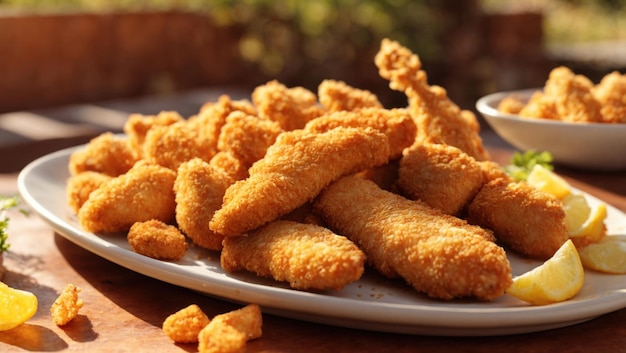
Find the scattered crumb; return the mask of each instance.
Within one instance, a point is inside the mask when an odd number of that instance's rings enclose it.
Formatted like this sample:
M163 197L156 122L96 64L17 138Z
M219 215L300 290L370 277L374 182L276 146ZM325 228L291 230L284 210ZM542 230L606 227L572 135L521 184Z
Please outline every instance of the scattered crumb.
M180 343L190 343L197 342L200 331L209 324L210 320L200 307L194 304L182 309L166 318L166 319L163 323L162 328L166 335L175 342Z
M72 284L68 284L60 295L52 305L50 310L54 323L58 326L66 325L76 317L80 308L82 308L84 304L83 300L78 297L78 295L81 290L80 288Z

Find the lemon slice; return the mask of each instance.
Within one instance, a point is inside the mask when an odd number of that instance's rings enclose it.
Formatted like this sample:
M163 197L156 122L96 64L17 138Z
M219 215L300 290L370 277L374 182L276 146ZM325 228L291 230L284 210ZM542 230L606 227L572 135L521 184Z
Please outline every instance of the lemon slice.
M581 194L577 194L571 193L562 200L562 203L565 214L565 223L569 234L577 232L589 218L591 213L591 209L585 197Z
M532 169L527 178L528 183L538 189L551 194L560 199L563 199L571 193L571 189L569 184L567 181L550 170L537 163Z
M1 282L0 283L0 331L10 330L24 323L35 315L38 305L37 297L32 293L17 289L12 288Z
M584 283L584 269L576 248L571 240L567 240L557 251L553 256L541 265L513 279L512 285L507 289L507 293L517 298L534 305L544 305L564 301L576 295L581 289Z
M588 218L576 229L569 232L569 236L574 242L577 247L580 248L592 243L598 242L604 238L606 234L606 227L604 222L607 216L607 209L605 203L601 203L591 209Z
M626 274L626 236L608 236L599 242L590 244L578 250L583 264L587 268L603 272L617 274Z

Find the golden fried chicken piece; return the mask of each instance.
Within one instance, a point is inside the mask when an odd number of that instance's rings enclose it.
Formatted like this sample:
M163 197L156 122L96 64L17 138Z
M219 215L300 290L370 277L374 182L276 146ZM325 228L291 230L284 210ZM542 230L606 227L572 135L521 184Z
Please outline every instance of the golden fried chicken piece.
M345 82L327 79L322 81L318 87L318 98L320 103L325 107L328 112L347 111L351 111L363 108L383 108L376 95L369 91L352 87Z
M298 87L288 88L274 79L263 85L256 87L252 94L252 101L258 112L258 117L278 122L283 130L288 131L303 128L307 122L317 117L323 113L323 108L318 105L316 95L312 92L302 87Z
M483 184L483 170L477 161L456 147L446 145L430 144L415 144L404 151L403 156L400 160L398 185L403 194L410 199L419 200L434 208L438 209L449 215L458 215L476 194Z
M505 170L502 166L497 163L493 161L482 161L478 162L483 172L483 185L493 180L501 178L510 181L514 180Z
M54 322L57 326L63 326L67 324L71 321L78 315L78 311L84 306L83 300L79 298L79 293L81 292L81 288L72 284L68 284L54 302L51 307L50 310L51 315Z
M393 159L400 157L403 149L411 145L415 140L417 129L414 122L407 109L393 109L389 110L380 108L364 108L357 111L341 111L325 114L317 118L310 121L306 124L305 129L312 132L325 132L337 127L346 127L363 128L370 127L379 131L387 136L389 140L391 153L390 158Z
M127 172L134 164L136 160L125 139L114 135L110 132L105 132L94 138L87 143L84 148L74 151L70 156L68 167L71 175L76 175L82 172L89 171L93 171L109 175L114 177Z
M626 123L626 74L621 74L617 71L613 71L603 77L601 81L592 89L592 93L597 100L601 103L601 112L604 123Z
M274 143L277 137L283 130L277 122L256 117L239 111L231 113L228 117L222 129L218 142L218 149L221 151L227 151L240 160L247 169L255 162L263 157L268 147Z
M249 170L249 178L237 182L228 188L224 197L222 208L216 212L209 226L214 232L228 236L240 235L287 214L312 199L330 183L343 175L350 174L385 163L389 160L389 145L387 137L373 129L349 128L339 127L324 133L313 133L302 130L295 130L281 134L276 141L267 151L265 157L254 164Z
M396 193L400 193L398 188L397 183L399 176L399 164L400 158L394 159L385 164L365 170L356 174L361 177L372 181L380 187L381 189Z
M88 199L91 192L97 189L102 185L114 178L113 177L102 173L91 171L87 171L71 176L68 179L66 185L66 193L68 201L68 204L74 213L76 214L84 203Z
M164 321L162 325L162 329L167 336L173 341L177 343L193 343L198 342L198 336L201 330L209 324L210 320L198 305L192 304L168 316Z
M215 324L211 325L210 323L202 329L198 335L198 353L245 353L246 349L246 339L245 334L239 331L231 325L219 325Z
M560 201L552 195L540 191L525 182L513 182L509 179L496 179L484 185L468 207L468 222L493 230L497 240L507 247L525 256L540 259L550 258L568 238L568 234L564 221L565 215Z
M468 111L463 111L448 98L446 91L442 87L429 85L427 81L427 75L421 68L421 63L419 57L397 42L387 39L383 39L380 50L375 57L375 63L379 70L380 76L390 81L389 85L392 89L404 92L408 97L410 111L417 123L417 140L422 143L433 143L451 145L459 148L469 155L478 160L488 160L489 158L478 132L479 125L474 114Z
M538 118L556 120L560 120L554 99L546 95L540 91L535 91L532 95L526 105L520 110L519 115L525 118Z
M338 180L325 189L314 203L314 208L332 230L351 239L365 252L368 262L386 277L400 276L415 289L431 297L445 300L462 297L473 297L483 300L492 300L502 295L512 282L510 265L503 249L495 244L491 233L477 226L473 226L458 218L444 214L419 201L412 201L393 193L382 190L371 181L355 176L347 176Z
M261 308L256 304L248 304L242 308L214 316L211 320L212 325L225 325L233 327L238 331L244 334L246 340L251 340L259 338L262 336L262 324L263 322Z
M216 151L208 148L206 144L200 138L198 131L189 126L187 122L180 122L166 126L155 126L150 129L146 135L143 147L143 160L150 164L157 164L175 170L183 163L194 158L200 158L208 162L213 157Z
M293 289L322 291L331 289L339 290L346 285L359 279L363 273L364 269L365 255L349 239L338 235L323 227L315 225L279 220L265 225L243 236L227 237L224 241L224 247L221 254L221 265L227 272L249 271L263 277L268 277L278 281L286 281Z
M139 162L125 174L118 176L91 193L88 200L83 204L78 213L78 220L84 231L110 233L128 231L135 222L146 221L152 219L157 219L169 224L174 220L176 204L173 189L176 173L168 168L156 165L149 165L143 162Z
M226 174L235 181L244 179L249 176L248 171L249 166L245 165L241 160L235 157L232 153L225 151L220 151L214 155L209 162L211 166L220 170Z
M215 212L222 206L222 199L226 190L235 180L223 172L198 158L183 163L179 168L174 185L176 201L176 220L179 228L198 246L212 250L222 250L223 236L215 233L209 229L209 223Z
M156 115L131 114L125 123L123 130L127 137L129 145L136 159L140 159L143 158L143 143L148 130L154 126L167 126L184 120L182 116L176 111L163 111Z
M516 97L512 96L508 96L501 100L497 107L498 111L509 114L518 115L525 105L526 104Z
M218 151L218 142L222 128L226 122L227 117L234 112L242 112L248 115L257 115L256 109L250 101L244 99L240 100L233 100L227 95L221 95L216 102L208 102L204 104L196 115L189 117L188 124L190 128L198 132L198 136L204 145L204 149Z
M134 223L130 228L127 235L127 239L133 251L139 254L156 259L170 261L180 260L185 254L187 250L187 242L184 236L177 227L166 224L158 220L154 219L146 221Z
M582 75L575 75L571 70L564 66L560 66L552 70L545 85L544 91L546 96L553 100L556 108L557 114L561 120L569 122L602 122L601 106L591 92L593 84L588 78Z

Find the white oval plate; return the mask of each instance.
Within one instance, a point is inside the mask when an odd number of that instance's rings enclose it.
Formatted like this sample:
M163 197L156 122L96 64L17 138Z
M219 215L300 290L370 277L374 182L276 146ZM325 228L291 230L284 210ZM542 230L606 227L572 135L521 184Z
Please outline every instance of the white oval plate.
M626 307L626 275L610 275L587 271L585 284L581 292L571 300L547 306L530 306L506 294L493 302L458 301L446 302L433 300L419 294L401 281L388 280L368 270L361 279L339 291L313 293L289 289L286 285L247 274L227 274L220 268L219 253L191 247L184 258L177 262L160 261L132 252L124 234L98 235L83 231L67 203L65 184L69 175L67 167L70 153L81 146L59 151L37 159L24 168L18 176L18 188L24 200L62 236L91 252L129 269L150 277L234 302L260 304L265 312L302 320L332 325L385 332L431 335L470 336L487 336L534 332L572 325ZM626 234L626 214L609 205L607 223L609 235ZM514 275L518 275L540 264L509 255ZM601 201L586 194L591 204Z

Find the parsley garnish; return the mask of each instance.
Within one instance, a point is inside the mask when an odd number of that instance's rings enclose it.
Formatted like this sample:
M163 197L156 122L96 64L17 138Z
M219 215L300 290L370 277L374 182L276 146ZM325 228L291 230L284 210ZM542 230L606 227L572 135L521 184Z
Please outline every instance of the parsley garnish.
M9 219L7 215L7 211L18 206L20 201L18 196L0 196L0 253L8 250L10 246L8 242L8 235L7 230L9 222ZM26 211L20 210L24 213Z
M512 177L516 180L526 180L529 174L535 165L541 165L549 170L553 170L552 160L552 156L548 151L538 152L530 150L523 153L515 152L508 165L504 167L504 170Z

